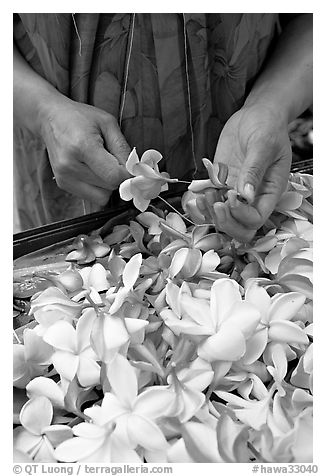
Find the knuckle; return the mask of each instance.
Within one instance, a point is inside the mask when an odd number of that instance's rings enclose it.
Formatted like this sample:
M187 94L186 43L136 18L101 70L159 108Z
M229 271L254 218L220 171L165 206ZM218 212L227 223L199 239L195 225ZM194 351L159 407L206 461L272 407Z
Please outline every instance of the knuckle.
M66 182L65 178L62 174L58 173L56 175L56 183L59 188L66 190Z
M255 184L261 180L263 175L263 169L258 166L254 166L254 165L249 167L246 173L246 181L250 183L254 183Z
M68 157L66 156L61 156L58 160L56 165L56 169L57 175L61 177L69 173L70 165L70 161Z

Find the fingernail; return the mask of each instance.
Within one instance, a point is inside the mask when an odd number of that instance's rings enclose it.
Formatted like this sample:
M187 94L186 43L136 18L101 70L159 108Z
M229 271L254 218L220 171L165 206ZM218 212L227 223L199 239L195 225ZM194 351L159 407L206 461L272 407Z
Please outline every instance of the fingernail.
M249 183L246 183L244 187L244 191L245 197L248 201L248 202L252 203L254 201L255 195L255 190L253 185Z

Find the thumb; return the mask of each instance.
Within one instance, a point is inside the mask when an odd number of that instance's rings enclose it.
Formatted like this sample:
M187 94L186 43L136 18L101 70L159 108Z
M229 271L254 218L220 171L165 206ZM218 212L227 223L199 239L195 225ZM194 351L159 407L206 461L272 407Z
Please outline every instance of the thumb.
M118 161L122 166L123 164L124 166L131 151L131 148L127 142L120 129L116 120L114 119L106 123L101 125L101 130L105 143L106 148L111 154L115 156Z
M264 141L259 141L248 145L246 156L239 173L237 184L237 192L250 203L251 203L255 200L256 194L267 170L275 157L275 152L273 148L269 148Z

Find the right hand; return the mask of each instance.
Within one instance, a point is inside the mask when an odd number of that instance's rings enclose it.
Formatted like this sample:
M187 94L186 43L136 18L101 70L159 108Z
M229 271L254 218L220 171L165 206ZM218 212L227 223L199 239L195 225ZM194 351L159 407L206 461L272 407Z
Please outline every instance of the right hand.
M110 114L95 107L73 101L57 95L56 100L43 106L43 110L40 118L41 122L41 135L47 149L52 169L58 186L71 194L102 206L107 203L113 190L117 188L122 181L130 176L125 168L125 163L131 150L119 127L115 118Z

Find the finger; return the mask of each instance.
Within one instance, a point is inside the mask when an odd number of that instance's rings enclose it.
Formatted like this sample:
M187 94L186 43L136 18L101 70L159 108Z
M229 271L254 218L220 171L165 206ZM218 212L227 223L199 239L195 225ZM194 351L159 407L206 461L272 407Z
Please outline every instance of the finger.
M240 223L233 218L230 212L230 210L227 204L219 202L214 204L214 210L216 217L215 223L218 230L223 232L234 238L238 241L243 242L250 242L254 236L257 230L246 226Z
M248 145L246 156L238 175L237 190L249 203L253 203L260 185L264 177L266 171L275 158L276 152L275 147L268 146L265 141L260 140Z
M88 149L84 155L83 159L86 164L97 177L101 178L101 181L106 184L105 188L112 190L116 189L122 181L129 177L129 175L124 165L120 165L117 159L111 154L105 150L103 146L97 144Z
M108 189L108 184L106 180L105 181L103 177L100 177L93 172L89 167L89 166L82 162L78 162L78 166L77 164L74 165L76 165L74 170L70 170L70 173L75 179L93 186L101 188Z
M234 190L230 190L228 193L228 198L227 203L229 207L231 215L234 219L242 224L247 227L258 229L262 226L268 217L263 216L258 208L250 204L241 202L238 198L238 193Z
M62 180L57 180L57 184L59 187L75 196L79 197L93 203L103 206L107 203L111 195L112 191L102 188L94 186L78 180L74 181L68 181L64 179L60 179Z
M131 148L127 142L120 129L117 122L113 120L108 124L101 124L101 130L105 142L105 146L108 151L113 154L121 165L125 164L131 151Z

